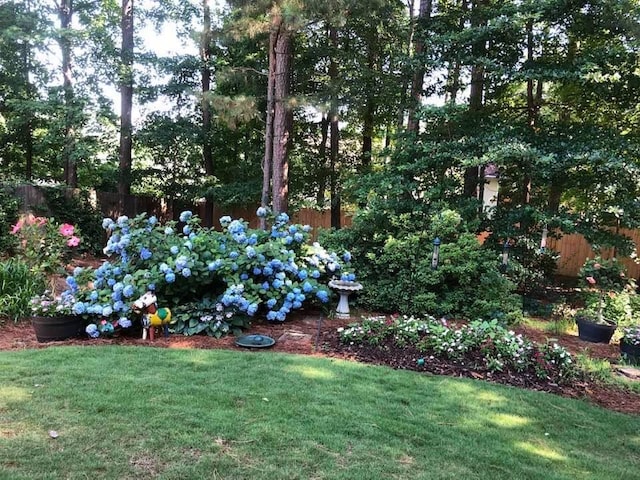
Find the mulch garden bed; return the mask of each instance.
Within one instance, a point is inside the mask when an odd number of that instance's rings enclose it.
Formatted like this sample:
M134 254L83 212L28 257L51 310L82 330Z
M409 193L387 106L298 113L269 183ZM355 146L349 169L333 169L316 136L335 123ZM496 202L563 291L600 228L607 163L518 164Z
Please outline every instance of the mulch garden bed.
M631 414L640 414L640 394L585 378L575 380L568 384L559 384L552 381L543 381L532 375L516 375L506 372L493 372L472 368L469 362L462 364L425 356L413 348L396 348L389 346L384 349L368 346L345 346L340 343L336 329L352 321L321 318L319 313L302 313L291 317L284 323L273 323L257 320L246 333L267 335L275 339L276 343L269 351L332 357L353 360L432 374L479 379L524 388L548 392L571 398L582 398L608 409ZM110 338L78 338L59 342L39 343L30 325L23 321L16 324L8 321L0 327L0 350L16 350L42 348L58 345L73 345L90 346L114 344L121 345L151 346L159 348L242 349L235 345L235 338L230 336L219 339L205 336L186 337L179 335L171 335L167 338L158 335L154 341L144 340L135 332ZM582 341L573 335L563 334L554 337L558 343L568 349L572 354L583 353L595 358L609 359L614 364L619 358L619 349L617 345L594 344ZM531 328L520 327L515 330L534 341L544 343L549 335ZM424 358L424 365L418 365L418 358Z

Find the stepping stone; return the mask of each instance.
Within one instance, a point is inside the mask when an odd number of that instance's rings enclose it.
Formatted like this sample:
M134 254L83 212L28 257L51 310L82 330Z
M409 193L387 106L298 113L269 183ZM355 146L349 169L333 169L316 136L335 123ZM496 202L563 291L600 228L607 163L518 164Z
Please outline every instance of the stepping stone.
M287 331L278 338L278 342L285 343L285 342L303 344L312 342L312 335L308 334L305 334L301 332L293 331Z
M623 367L616 367L616 371L620 374L632 380L636 381L640 381L640 368L639 368L627 366Z

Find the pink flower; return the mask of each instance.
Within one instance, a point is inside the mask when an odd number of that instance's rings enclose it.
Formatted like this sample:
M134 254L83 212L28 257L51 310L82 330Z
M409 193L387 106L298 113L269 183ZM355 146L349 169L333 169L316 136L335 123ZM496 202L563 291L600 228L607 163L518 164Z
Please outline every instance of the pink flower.
M23 220L19 220L15 225L12 225L12 229L11 229L10 233L15 235L16 234L19 232L24 224Z
M593 265L594 269L599 269L601 268L601 264L597 263L596 263Z
M67 244L70 247L75 247L79 245L80 241L80 239L79 238L75 236L72 236L68 239Z
M596 281L594 277L590 276L585 278L588 283L592 285L595 285L596 283Z
M59 233L63 236L68 237L73 235L74 233L74 226L66 223L61 225L59 229Z
M32 222L38 226L42 226L46 224L47 223L47 219L44 217L35 217Z

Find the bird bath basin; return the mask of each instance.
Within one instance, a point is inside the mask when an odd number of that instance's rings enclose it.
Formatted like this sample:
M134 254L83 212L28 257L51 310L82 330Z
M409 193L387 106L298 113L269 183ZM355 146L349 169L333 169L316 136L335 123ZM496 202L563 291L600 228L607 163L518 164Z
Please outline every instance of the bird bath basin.
M264 335L254 334L249 335L245 335L238 338L235 343L239 346L247 348L267 348L272 346L275 344L275 340L272 338Z
M348 301L349 295L362 289L363 288L362 284L353 281L341 280L331 280L327 285L341 295L336 310L336 316L342 319L346 319L350 318L350 313Z

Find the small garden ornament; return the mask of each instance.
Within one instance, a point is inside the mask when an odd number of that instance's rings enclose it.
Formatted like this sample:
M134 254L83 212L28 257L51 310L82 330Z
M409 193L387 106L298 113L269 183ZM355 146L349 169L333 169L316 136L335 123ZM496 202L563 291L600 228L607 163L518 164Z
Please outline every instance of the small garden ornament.
M158 308L156 295L152 291L148 291L133 303L132 308L134 312L142 314L142 320L143 330L142 339L147 339L147 333L150 340L154 341L155 333L155 327L163 326L164 336L168 337L168 325L171 320L171 311L167 308Z

